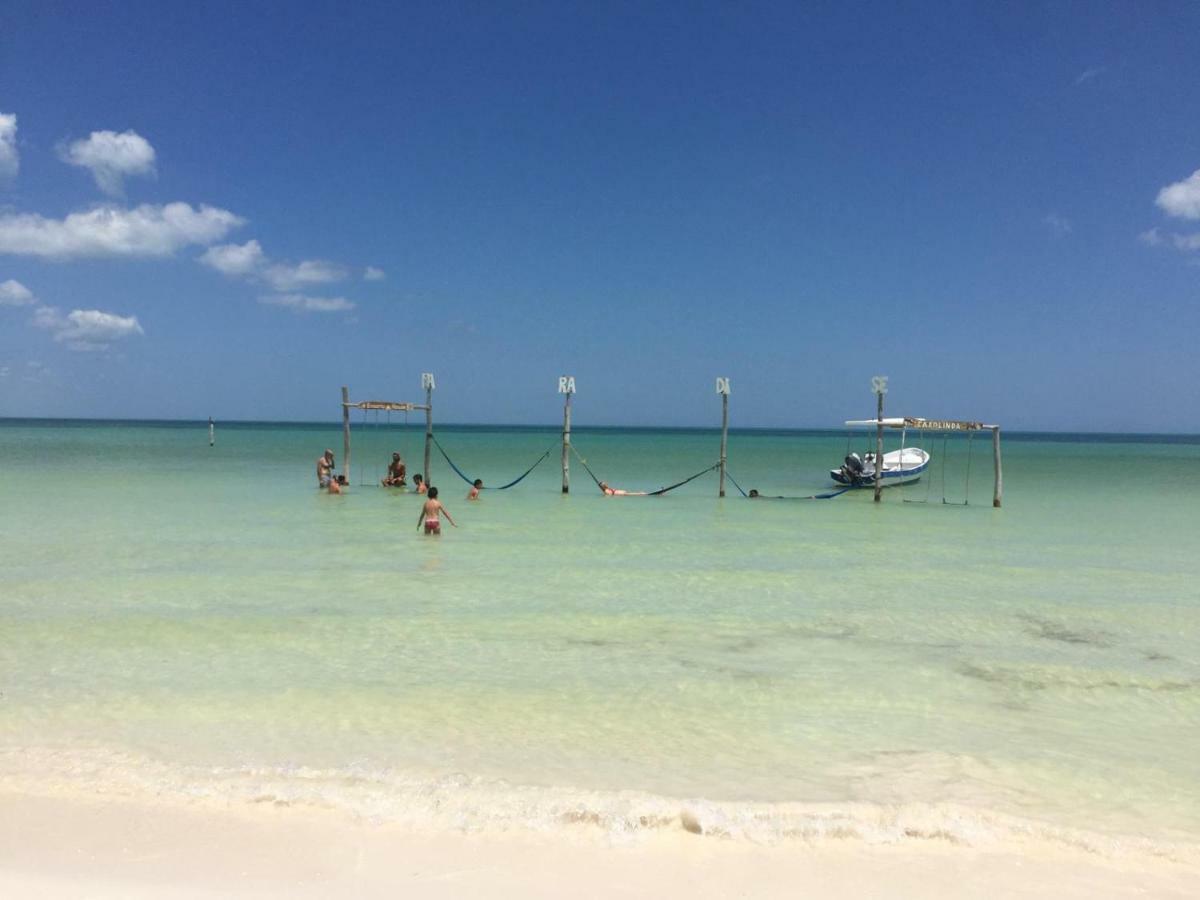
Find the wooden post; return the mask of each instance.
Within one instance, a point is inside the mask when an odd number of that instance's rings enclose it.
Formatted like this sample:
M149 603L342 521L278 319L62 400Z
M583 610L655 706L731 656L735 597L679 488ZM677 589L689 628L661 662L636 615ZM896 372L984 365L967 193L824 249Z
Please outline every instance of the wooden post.
M872 386L877 398L877 433L874 480L874 502L880 502L882 494L883 446L883 398L887 391L887 376L875 376L872 380Z
M432 425L432 395L435 385L433 373L422 373L422 384L426 392L426 403L425 407L426 425L424 452L424 468L423 477L427 486L431 485L431 447L433 434Z
M997 426L992 428L992 438L994 462L994 485L993 508L1001 508L1003 487L1000 440L1000 428Z
M210 416L208 422L209 436L209 440L210 448L214 446L215 442L214 427L214 421Z
M559 376L559 393L565 394L561 460L562 476L562 494L569 494L569 468L570 434L571 423L570 412L571 398L575 390L575 381L573 376Z
M719 498L725 498L725 488L727 461L728 404L730 389L730 383L728 377L717 377L716 382L716 392L722 396L722 423L719 462Z
M348 386L342 386L343 440L343 472L348 482L350 470L351 450L350 413Z

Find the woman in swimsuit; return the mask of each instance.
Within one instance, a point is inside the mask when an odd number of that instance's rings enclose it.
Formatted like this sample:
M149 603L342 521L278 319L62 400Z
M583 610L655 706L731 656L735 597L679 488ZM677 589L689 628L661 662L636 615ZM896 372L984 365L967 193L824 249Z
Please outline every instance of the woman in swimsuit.
M618 489L611 488L606 482L599 482L598 485L601 491L607 496L644 496L648 493L643 491L634 492Z
M423 505L417 523L418 530L424 523L424 534L440 535L440 515L444 514L452 526L457 527L449 513L437 498L439 490L435 487L429 487L428 492L428 498Z

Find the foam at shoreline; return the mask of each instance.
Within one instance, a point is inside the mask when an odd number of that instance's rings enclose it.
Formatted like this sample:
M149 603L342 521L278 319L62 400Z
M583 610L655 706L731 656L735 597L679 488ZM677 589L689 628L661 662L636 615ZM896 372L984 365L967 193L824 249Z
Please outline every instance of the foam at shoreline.
M855 840L870 845L933 841L952 846L994 849L1031 841L1113 858L1148 862L1155 859L1200 867L1200 843L1183 834L1172 840L1090 831L955 803L790 802L768 803L669 797L641 791L608 791L512 784L462 773L440 774L375 769L354 765L333 769L306 767L185 767L103 747L91 750L41 748L0 750L0 789L16 793L95 799L99 796L171 804L214 803L249 809L261 805L337 811L377 824L396 825L419 832L499 833L525 831L549 834L591 830L619 843L671 830L761 845Z

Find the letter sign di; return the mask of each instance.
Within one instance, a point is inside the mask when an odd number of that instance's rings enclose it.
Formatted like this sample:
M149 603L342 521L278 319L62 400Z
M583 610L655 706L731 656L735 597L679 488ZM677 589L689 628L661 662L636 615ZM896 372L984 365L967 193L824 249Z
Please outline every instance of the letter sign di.
M561 394L572 394L576 392L575 379L573 376L560 376L558 380L558 392Z
M716 394L727 395L731 393L730 388L730 381L728 377L716 377Z

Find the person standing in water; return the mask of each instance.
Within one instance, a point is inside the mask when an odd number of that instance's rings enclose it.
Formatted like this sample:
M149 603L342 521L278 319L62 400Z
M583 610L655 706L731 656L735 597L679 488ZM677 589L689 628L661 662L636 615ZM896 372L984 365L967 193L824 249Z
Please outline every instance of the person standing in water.
M466 499L470 501L479 500L480 491L483 487L483 483L481 479L475 479L469 492Z
M322 456L318 458L316 465L316 471L319 488L327 488L330 482L335 462L333 451L327 448Z
M428 490L428 498L423 505L417 523L418 530L424 525L424 534L429 535L440 535L440 515L445 515L452 526L457 527L448 511L438 499L438 489L432 486Z

